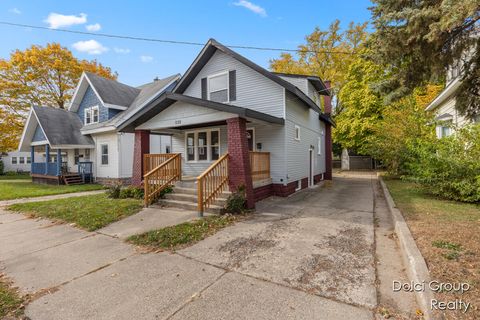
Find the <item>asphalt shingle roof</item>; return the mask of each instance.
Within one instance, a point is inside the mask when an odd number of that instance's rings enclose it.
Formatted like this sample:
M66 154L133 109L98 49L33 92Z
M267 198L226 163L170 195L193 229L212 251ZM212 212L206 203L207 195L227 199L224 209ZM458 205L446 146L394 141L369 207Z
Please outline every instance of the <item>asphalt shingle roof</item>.
M96 91L100 96L104 103L116 105L126 107L130 106L135 99L141 91L141 89L132 87L121 83L114 80L104 78L93 73L85 72Z

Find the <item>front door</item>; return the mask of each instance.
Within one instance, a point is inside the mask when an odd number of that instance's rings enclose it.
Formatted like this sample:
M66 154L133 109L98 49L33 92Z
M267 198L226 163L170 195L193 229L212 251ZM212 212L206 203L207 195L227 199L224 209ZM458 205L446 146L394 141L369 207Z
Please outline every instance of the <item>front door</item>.
M247 139L249 151L254 151L254 129L247 129Z

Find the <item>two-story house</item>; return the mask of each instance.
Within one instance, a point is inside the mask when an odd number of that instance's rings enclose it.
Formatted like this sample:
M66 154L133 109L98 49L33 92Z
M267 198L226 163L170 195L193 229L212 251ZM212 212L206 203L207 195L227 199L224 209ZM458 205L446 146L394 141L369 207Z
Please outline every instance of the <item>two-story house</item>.
M249 207L253 207L255 201L272 195L287 196L300 189L310 187L324 179L331 179L331 105L328 86L319 77L272 73L212 39L205 46L171 92L165 92L119 127L120 132L135 133L133 184L145 184L147 205L154 200L162 188L177 179L192 180L190 192L174 199L173 203L185 205L188 199L198 202L199 211L213 203L215 198L225 189L235 190L242 185L245 189ZM169 134L172 138L172 154L170 159L159 154L156 163L148 148L151 134ZM325 114L321 109L321 95L325 98Z
M164 92L172 89L180 78L178 74L137 87L133 87L87 72L82 74L68 110L48 107L34 106L30 110L19 145L19 151L31 151L30 160L32 180L38 182L61 184L62 183L72 184L88 181L96 181L102 183L111 183L115 181L129 184L132 176L134 135L120 132L118 127ZM156 135L151 138L151 150L157 153L170 153L171 144L170 137ZM44 154L41 160L38 153Z

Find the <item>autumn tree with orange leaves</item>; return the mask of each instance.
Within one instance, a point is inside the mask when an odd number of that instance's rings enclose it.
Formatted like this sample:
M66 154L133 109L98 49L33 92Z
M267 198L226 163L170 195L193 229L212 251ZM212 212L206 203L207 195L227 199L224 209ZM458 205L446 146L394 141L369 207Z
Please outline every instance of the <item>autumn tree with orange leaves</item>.
M12 52L9 59L0 59L0 152L6 152L17 148L18 144L29 109L33 105L46 106L65 109L72 96L78 81L83 71L88 71L114 80L118 75L109 68L102 65L95 60L81 60L74 57L71 51L57 43L50 43L44 47L34 45L24 51L18 50Z

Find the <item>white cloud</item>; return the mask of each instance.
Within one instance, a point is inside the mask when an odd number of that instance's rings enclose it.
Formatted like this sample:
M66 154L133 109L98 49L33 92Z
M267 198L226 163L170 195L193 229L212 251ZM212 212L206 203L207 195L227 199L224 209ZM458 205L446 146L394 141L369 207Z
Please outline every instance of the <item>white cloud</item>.
M240 6L245 8L263 17L266 17L267 15L266 10L260 6L252 3L252 2L245 0L240 0L234 3L235 6Z
M87 15L81 12L78 16L74 15L64 15L56 13L50 13L47 18L43 22L48 23L50 28L55 29L63 27L66 27L74 25L83 24L87 22Z
M105 47L100 43L95 40L91 39L93 40L81 41L77 42L72 45L77 51L95 55L101 54L109 50L107 47Z
M122 48L114 47L113 49L115 53L123 54L127 54L130 53L131 50L127 48Z
M140 56L140 60L144 63L148 63L153 61L153 57L145 55L141 55L143 56Z
M101 25L98 23L94 23L96 24L87 25L86 28L87 30L92 32L99 31L101 29Z
M18 8L13 8L8 11L11 13L13 13L19 15L22 13Z

